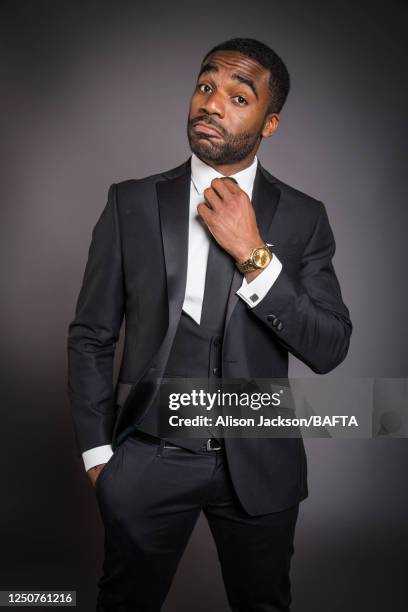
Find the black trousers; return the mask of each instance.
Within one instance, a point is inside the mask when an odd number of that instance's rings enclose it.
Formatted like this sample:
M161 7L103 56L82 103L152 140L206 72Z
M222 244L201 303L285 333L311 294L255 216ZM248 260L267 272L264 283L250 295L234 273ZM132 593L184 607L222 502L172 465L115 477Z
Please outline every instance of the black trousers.
M291 600L289 575L298 505L280 512L252 517L243 510L235 494L223 452L196 452L174 447L164 447L163 441L158 445L131 435L117 449L97 479L96 494L105 532L105 549L102 576L98 582L97 612L159 612L168 592L178 564L201 511L205 514L215 541L230 608L232 612L288 612Z

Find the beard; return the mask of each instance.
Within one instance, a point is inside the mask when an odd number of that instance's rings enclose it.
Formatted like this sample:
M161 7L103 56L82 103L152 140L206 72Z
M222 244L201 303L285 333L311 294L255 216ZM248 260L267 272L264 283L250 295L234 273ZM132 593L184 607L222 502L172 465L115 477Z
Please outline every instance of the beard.
M208 162L225 165L233 164L241 161L249 155L262 137L261 130L256 133L243 132L236 135L229 133L217 124L207 120L203 117L191 119L188 119L187 126L187 133L190 147L193 153L203 161ZM222 134L222 140L214 138L204 133L197 135L192 129L197 122L204 123L217 129Z

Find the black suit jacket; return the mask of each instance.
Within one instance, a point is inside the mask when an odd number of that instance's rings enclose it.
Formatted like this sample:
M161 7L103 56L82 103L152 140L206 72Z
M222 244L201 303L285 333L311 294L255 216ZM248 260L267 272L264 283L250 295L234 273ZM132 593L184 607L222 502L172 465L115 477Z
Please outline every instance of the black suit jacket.
M122 432L141 418L149 405L156 381L163 373L182 309L186 283L191 159L174 169L139 180L129 180L110 186L107 203L94 228L82 285L73 321L69 325L68 348L68 388L79 451L111 443L115 449ZM242 275L235 270L229 294L222 354L223 378L286 378L288 373L288 351L299 358L315 372L325 374L340 364L347 354L352 327L332 264L335 242L323 204L273 177L258 163L252 199L261 236L269 243L284 266L279 277L259 304L251 308L235 293L242 283ZM226 455L235 489L246 511L253 515L276 511L289 507L307 496L306 458L302 440L298 438L225 438ZM112 383L114 350L125 315L125 345L117 385Z

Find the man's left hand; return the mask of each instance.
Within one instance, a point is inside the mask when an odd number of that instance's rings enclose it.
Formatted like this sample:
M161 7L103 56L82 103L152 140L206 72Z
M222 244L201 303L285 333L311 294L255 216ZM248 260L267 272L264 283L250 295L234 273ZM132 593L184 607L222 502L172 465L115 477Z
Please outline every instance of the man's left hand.
M220 246L234 258L236 262L243 262L249 257L253 249L262 245L263 241L258 230L255 214L250 198L234 181L216 178L211 181L211 187L204 190L204 196L206 203L200 203L197 207L197 212L206 224L211 233Z

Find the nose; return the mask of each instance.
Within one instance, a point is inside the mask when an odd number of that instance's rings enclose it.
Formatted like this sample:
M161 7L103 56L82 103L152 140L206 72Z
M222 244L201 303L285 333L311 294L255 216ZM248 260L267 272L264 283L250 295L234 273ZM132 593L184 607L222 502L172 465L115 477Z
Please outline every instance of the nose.
M207 96L201 105L201 111L208 114L213 114L217 115L221 118L224 117L225 109L225 104L222 96L220 92L213 92Z

